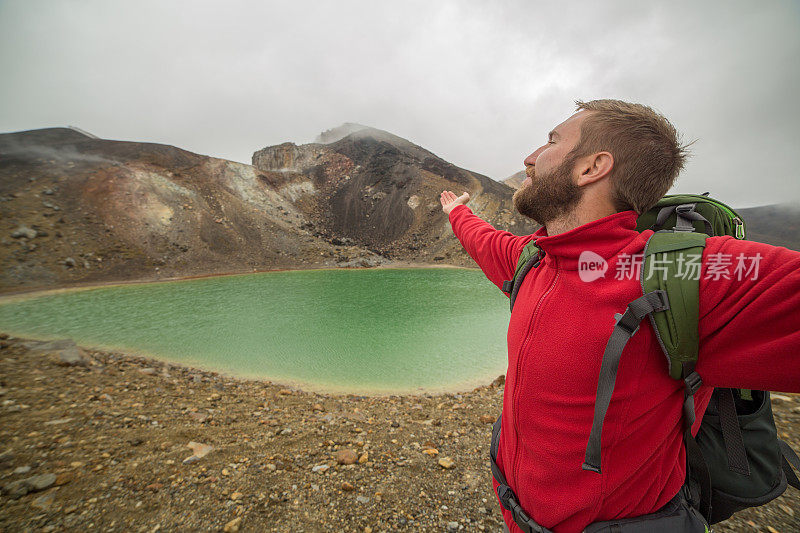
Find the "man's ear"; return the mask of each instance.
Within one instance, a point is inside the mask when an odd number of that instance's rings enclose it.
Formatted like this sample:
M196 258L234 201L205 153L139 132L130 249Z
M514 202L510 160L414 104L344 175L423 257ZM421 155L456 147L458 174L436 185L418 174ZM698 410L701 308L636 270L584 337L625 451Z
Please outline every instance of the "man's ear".
M606 151L602 151L586 156L579 161L577 170L579 171L577 179L577 185L582 186L594 183L608 176L613 168L614 162L612 154Z

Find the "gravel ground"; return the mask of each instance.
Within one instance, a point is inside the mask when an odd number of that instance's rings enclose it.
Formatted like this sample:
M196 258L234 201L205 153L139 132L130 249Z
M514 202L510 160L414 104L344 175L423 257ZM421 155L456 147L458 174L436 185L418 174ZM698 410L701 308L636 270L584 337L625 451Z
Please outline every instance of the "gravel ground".
M4 493L0 501L0 532L37 531L309 531L502 531L502 521L492 492L487 456L492 424L502 407L502 381L461 394L373 397L309 393L262 381L245 380L119 353L80 349L66 343L49 343L0 335L0 484ZM800 497L791 487L784 496L761 508L748 510L715 527L715 531L800 531ZM800 450L800 396L780 395L773 403L782 436Z

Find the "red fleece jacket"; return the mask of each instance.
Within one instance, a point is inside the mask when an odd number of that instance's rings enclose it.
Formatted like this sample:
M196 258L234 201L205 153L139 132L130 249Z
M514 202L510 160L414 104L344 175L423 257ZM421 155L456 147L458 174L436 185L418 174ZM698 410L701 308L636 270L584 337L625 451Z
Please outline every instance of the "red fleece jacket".
M508 328L508 360L498 457L499 466L526 512L542 525L557 532L578 532L592 522L648 514L662 507L678 492L685 479L685 450L682 440L683 383L668 377L666 359L647 319L625 347L602 433L602 474L581 470L592 423L601 358L614 325L614 315L625 311L627 304L643 294L636 276L617 276L619 261L641 252L652 231L637 232L635 211L617 213L550 237L543 228L532 235L520 236L495 229L465 206L457 206L449 215L454 233L491 282L501 288L504 280L512 279L522 248L534 238L546 255L538 268L530 270L519 290ZM708 238L700 275L700 352L696 369L705 383L695 396L697 417L695 434L715 386L794 392L800 392L800 253L784 248L726 237ZM729 254L734 262L739 254L761 257L757 274L738 280L731 267L728 280L709 271L712 254ZM598 254L609 264L605 277L586 283L578 276L578 257L586 249ZM502 513L511 531L520 531L507 510Z

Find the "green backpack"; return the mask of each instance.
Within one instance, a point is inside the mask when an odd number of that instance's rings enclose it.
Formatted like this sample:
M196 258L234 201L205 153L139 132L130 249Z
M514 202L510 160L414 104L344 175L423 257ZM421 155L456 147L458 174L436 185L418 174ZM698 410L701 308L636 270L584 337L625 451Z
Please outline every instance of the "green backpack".
M800 460L790 447L778 438L770 403L769 392L722 388L715 388L695 439L690 432L695 416L693 396L703 381L694 369L698 357L699 287L700 265L706 238L710 236L731 235L738 239L745 239L745 224L735 210L705 194L701 195L668 195L637 219L637 231L654 230L644 249L640 273L643 296L628 304L625 313L615 315L616 323L606 347L600 370L593 423L582 469L601 473L600 446L603 421L613 392L619 360L627 342L638 330L641 321L648 316L667 360L668 372L672 378L685 381L684 438L687 450L687 479L693 504L710 524L718 523L745 508L762 505L780 496L789 484L800 490L800 481L792 468L800 469ZM526 274L538 265L542 255L533 241L524 248L518 261L514 278L504 283L503 290L510 296L512 309L520 286ZM495 479L500 473L495 464L500 427L499 419L495 426L490 456ZM689 265L696 269L696 279L686 276ZM662 275L648 275L656 266Z

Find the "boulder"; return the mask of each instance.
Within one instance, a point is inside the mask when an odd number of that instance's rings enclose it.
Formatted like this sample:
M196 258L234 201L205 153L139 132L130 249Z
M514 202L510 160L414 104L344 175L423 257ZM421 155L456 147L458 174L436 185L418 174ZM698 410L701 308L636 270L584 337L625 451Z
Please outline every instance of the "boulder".
M358 454L354 450L350 449L344 449L336 452L336 459L339 464L346 465L350 465L355 464L358 460Z
M58 363L62 366L89 366L90 362L90 358L86 356L82 349L76 346L72 346L56 352L58 356Z
M51 341L31 341L22 343L26 348L35 353L51 352L65 349L76 346L74 340L67 338L65 339L59 339Z
M56 480L56 474L41 474L24 479L12 482L4 486L3 490L10 498L17 499L31 492L36 492L44 490L48 488L54 484Z

